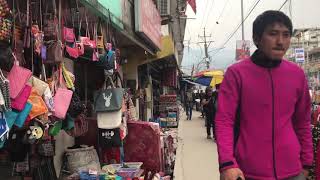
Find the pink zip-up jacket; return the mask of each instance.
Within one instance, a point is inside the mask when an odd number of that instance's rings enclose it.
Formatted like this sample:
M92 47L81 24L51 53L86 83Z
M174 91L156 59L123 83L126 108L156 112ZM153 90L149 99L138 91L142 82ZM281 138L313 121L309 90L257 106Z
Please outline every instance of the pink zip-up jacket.
M304 166L311 166L313 161L313 148L311 128L311 103L307 81L303 70L293 63L283 59L279 66L272 68L267 68L256 65L251 59L246 59L229 67L226 73L219 92L218 110L216 116L215 122L217 143L218 147L220 170L221 172L227 169L238 167L243 171L246 178L257 180L279 180L298 175L301 173ZM239 112L239 135L234 146L234 129L237 111Z

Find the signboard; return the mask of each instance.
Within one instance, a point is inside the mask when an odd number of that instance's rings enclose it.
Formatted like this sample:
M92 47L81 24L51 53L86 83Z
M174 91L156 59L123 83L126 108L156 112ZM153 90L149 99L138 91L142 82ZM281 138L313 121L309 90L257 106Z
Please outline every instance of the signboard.
M138 34L143 38L153 45L155 49L160 49L161 45L161 18L159 12L156 7L152 0L136 0L134 1L135 11L135 29Z
M295 59L296 63L304 63L305 59L305 53L304 48L295 48Z
M236 43L236 59L237 61L240 60L247 58L251 57L250 56L250 45L251 41L247 40L237 40Z

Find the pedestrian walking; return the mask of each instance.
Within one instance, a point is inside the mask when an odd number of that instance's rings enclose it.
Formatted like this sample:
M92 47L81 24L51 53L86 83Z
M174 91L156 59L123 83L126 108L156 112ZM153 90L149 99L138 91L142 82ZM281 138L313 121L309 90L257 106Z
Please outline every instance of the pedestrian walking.
M187 93L186 92L187 100L187 111L186 109L187 120L191 120L192 118L192 114L194 102L193 94L192 89L193 88L189 89Z
M205 94L203 90L200 90L200 102L201 108L200 106L201 110L201 117L204 118L205 116L203 107L202 103L205 98Z
M241 61L229 67L225 74L223 82L220 89L217 115L215 120L221 178L223 180L235 180L239 178L245 179L263 180L306 179L310 167L313 161L313 148L311 130L311 102L308 88L308 84L303 70L295 64L283 59L283 57L290 46L290 42L293 31L292 23L288 16L279 11L266 11L257 17L253 24L253 39L257 49L250 58Z
M218 95L218 91L219 85L216 86L216 90L217 91L213 92L211 87L207 87L205 91L205 98L202 102L203 108L205 113L206 125L207 135L207 139L212 139L211 134L211 128L212 130L212 134L214 139L215 137L215 125L214 120L216 112L216 107L215 105L217 101Z

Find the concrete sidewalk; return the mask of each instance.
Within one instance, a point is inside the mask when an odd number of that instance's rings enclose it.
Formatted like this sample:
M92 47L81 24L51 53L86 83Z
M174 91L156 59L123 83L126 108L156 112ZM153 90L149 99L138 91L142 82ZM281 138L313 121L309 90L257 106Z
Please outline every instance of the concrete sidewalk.
M191 121L187 121L185 116L181 117L179 124L179 138L174 174L174 180L219 180L219 170L217 148L216 144L211 140L206 139L206 129L204 125L205 123L204 119L200 118L200 113L195 111L193 113L193 117Z

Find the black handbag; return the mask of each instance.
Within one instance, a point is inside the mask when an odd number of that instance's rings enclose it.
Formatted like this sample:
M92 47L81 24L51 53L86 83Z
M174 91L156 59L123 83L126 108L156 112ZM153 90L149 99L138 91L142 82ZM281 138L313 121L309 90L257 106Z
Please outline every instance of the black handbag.
M122 143L121 144L120 128L110 129L100 129L99 127L99 145L104 148L119 147L120 147Z
M72 117L76 117L85 111L86 107L81 101L80 98L77 93L74 92L72 96L72 97L67 113L68 111L68 114Z
M12 51L10 47L9 48L9 44L4 42L0 41L0 68L8 72L10 71L13 66L14 58L12 54Z

